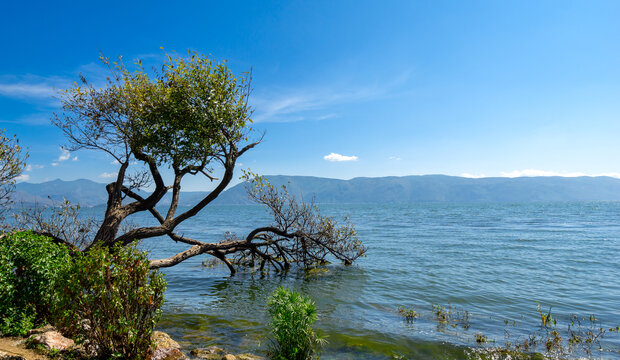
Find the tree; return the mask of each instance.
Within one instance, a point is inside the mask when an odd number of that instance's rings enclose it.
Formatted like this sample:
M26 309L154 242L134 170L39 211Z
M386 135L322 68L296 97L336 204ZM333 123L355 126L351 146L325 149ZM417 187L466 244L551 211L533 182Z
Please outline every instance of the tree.
M235 267L226 255L235 254L238 265L268 264L280 270L288 268L292 262L300 262L307 266L311 263L323 261L330 254L349 264L365 252L351 225L338 226L332 219L321 216L316 207L297 203L294 197L284 194L283 203L278 192L258 178L247 178L256 186L250 194L253 199L267 206L276 217L274 224L256 229L241 240L231 235L215 243L207 243L175 233L178 225L196 215L220 195L231 182L237 161L241 156L261 142L252 139L251 118L252 110L248 104L250 77L247 72L235 77L225 62L218 63L196 52L188 52L186 57L167 55L162 68L148 73L138 60L135 71L129 71L123 62L100 58L110 69L111 75L105 87L97 88L83 77L71 88L61 91L62 112L55 115L53 121L67 136L69 150L91 149L107 153L120 164L116 179L107 185L108 199L104 218L87 250L98 244L109 246L117 243L128 244L138 240L162 236L190 245L188 249L167 259L151 260L151 268L172 266L194 256L207 253L224 262L234 275ZM215 188L188 210L177 213L182 179L188 176L203 176L205 181L216 182ZM138 227L119 234L119 228L129 215L147 211L159 222L157 226ZM160 213L155 207L170 190L172 192L170 205L165 213ZM173 173L173 181L166 185L162 173L166 168ZM148 185L151 190L149 196L141 196L138 190ZM137 164L138 171L128 171Z
M28 156L19 145L19 142L16 136L10 137L6 137L6 129L3 129L0 133L0 220L3 219L4 211L11 202L10 193L14 190L16 181L23 171L25 167L25 163Z

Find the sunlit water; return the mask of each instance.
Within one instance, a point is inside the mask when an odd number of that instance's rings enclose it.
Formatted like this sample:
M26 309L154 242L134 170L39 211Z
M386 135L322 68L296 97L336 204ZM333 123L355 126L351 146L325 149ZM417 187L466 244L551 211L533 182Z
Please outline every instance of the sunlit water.
M476 347L474 334L485 334L491 342L486 346L499 346L508 341L515 342L540 329L540 317L536 310L538 302L558 320L558 328L565 330L571 315L588 316L594 313L604 327L620 326L620 203L615 202L577 203L351 205L321 205L323 213L339 219L348 214L355 225L361 239L369 248L367 255L352 266L330 265L329 271L308 276L296 271L287 276L267 275L245 272L230 277L226 266L203 268L204 255L164 270L168 283L164 316L158 327L170 333L187 349L218 344L230 351L263 353L269 344L265 303L270 293L281 285L299 290L313 298L318 306L320 318L316 326L330 341L322 355L323 359L385 359L397 354L416 359L464 358L468 348ZM270 223L268 214L258 206L211 206L198 216L186 222L179 232L203 241L217 241L229 230L241 235L258 226ZM433 312L433 303L469 311L469 328L438 325ZM153 258L167 257L186 247L163 238L145 241L142 246L149 250ZM593 355L612 358L620 356L620 336L613 334L602 340L607 351ZM412 307L421 315L415 322L407 323L397 313L398 305ZM147 218L140 215L138 222Z

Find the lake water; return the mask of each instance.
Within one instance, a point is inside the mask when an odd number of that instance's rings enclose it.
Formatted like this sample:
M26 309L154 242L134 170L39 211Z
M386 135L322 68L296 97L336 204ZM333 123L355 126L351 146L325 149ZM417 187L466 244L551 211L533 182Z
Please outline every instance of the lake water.
M263 352L269 344L265 303L270 293L281 285L299 290L315 300L320 318L316 326L330 341L322 355L322 359L388 359L395 355L412 359L467 358L468 349L478 347L474 334L486 335L488 347L521 342L531 333L542 333L537 305L557 319L557 327L566 342L566 330L572 315L579 316L583 330L591 324L587 318L593 313L602 327L620 326L620 202L577 203L478 204L321 205L322 213L340 219L349 214L361 239L369 249L367 255L352 266L330 265L328 271L309 275L296 271L286 276L241 272L231 278L225 266L202 268L205 255L164 270L168 283L164 316L158 327L178 338L186 350L215 344L234 352ZM218 241L228 229L241 235L258 226L271 223L268 214L259 206L212 206L180 228L180 233L205 241ZM186 247L162 238L145 241L143 245L156 258L167 257ZM609 333L602 340L603 352L593 351L593 357L620 358L620 335ZM453 308L453 320L446 324L438 322L432 306L437 304ZM412 307L420 316L410 323L397 314L399 305ZM585 355L577 350L572 356Z

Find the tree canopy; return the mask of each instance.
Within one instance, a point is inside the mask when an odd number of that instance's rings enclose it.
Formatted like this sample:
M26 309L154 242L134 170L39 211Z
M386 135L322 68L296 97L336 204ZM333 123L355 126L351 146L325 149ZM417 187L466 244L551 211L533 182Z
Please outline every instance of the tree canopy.
M104 218L86 251L96 244L112 245L117 243L128 244L138 240L162 236L190 245L188 249L167 259L152 260L151 267L172 266L190 257L207 253L225 262L233 274L236 266L269 265L282 270L294 263L308 264L325 261L330 254L348 264L366 252L349 223L339 227L333 219L322 217L315 206L299 203L294 197L273 188L256 176L247 179L252 186L248 196L270 209L275 219L274 223L254 230L243 239L227 236L214 242L205 242L180 235L174 231L180 223L196 215L217 197L232 181L237 159L261 142L251 130L251 108L248 104L251 79L249 73L234 75L225 62L217 62L204 55L189 51L186 56L167 55L162 66L148 72L140 61L135 62L135 70L130 71L121 60L115 61L101 57L111 74L105 86L97 87L83 77L71 87L60 92L62 109L52 120L67 136L69 150L91 149L107 153L119 163L116 179L107 185L108 199ZM215 188L193 206L181 213L178 208L182 179L187 175L204 177L205 181L215 183ZM121 232L121 224L129 215L147 210L159 223L155 226L136 227ZM169 191L173 193L166 213L160 213L156 206ZM166 185L162 171L173 172L173 181ZM150 194L144 197L137 189L149 189ZM227 254L235 254L234 265Z
M17 179L22 173L25 168L28 155L22 149L16 136L10 137L6 135L6 129L0 130L0 218L2 218L4 210L11 201L10 197L10 193L14 190L14 186Z

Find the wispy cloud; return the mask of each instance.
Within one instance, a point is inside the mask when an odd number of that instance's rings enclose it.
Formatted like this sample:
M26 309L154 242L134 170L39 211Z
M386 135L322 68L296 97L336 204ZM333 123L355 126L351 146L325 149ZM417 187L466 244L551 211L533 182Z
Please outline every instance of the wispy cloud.
M119 174L115 172L103 172L103 173L99 175L99 177L104 178L113 178L117 176Z
M317 120L324 120L338 117L338 115L334 113L329 113L331 114L328 114L320 116L317 117Z
M326 160L332 162L340 162L353 161L357 161L359 157L355 156L347 156L335 153L331 153L323 157Z
M389 156L388 160L389 159L390 160L399 161L403 159L397 156Z
M32 125L39 126L46 125L50 126L51 124L50 120L51 116L51 112L49 113L37 113L31 114L14 119L10 120L4 119L0 119L0 123L6 123L28 125Z
M0 96L12 98L32 101L48 107L58 107L58 101L55 97L57 94L57 89L63 89L72 86L79 78L79 74L83 74L90 82L96 86L101 86L105 85L107 76L109 76L109 70L100 64L96 63L88 63L77 68L72 76L42 76L29 74L25 75L10 75L0 76Z
M29 181L30 179L30 175L28 174L21 174L15 178L16 182L20 182Z
M41 169L45 167L44 165L32 164L28 164L30 165L27 165L24 171L29 172L37 169Z
M595 173L589 174L581 172L564 172L552 171L533 169L526 169L524 170L516 170L508 172L500 172L499 178L500 177L514 178L519 177L580 177L585 176L592 177L605 176L617 178L620 178L620 173L615 172L599 173ZM459 176L469 178L479 178L494 177L483 174L479 174L463 173Z
M55 76L22 75L18 76L12 75L10 76L0 76L0 96L18 99L33 101L46 106L57 106L57 101L54 97L57 93L56 89L61 89L69 86L78 78L71 80L67 78Z
M545 176L574 177L589 176L593 177L598 176L607 176L611 177L620 178L620 173L613 172L593 174L588 174L581 172L563 172L551 171L532 169L526 169L524 170L516 170L508 172L501 172L500 175L502 177L528 177Z
M391 81L387 81L376 84L339 86L332 84L327 84L322 86L293 89L281 89L274 91L267 91L257 94L250 99L252 105L256 111L253 120L257 122L286 122L310 119L322 120L336 117L335 113L321 114L307 114L310 112L324 110L332 106L345 103L354 103L360 101L366 101L387 96L409 78L409 71L394 77Z
M0 83L0 95L11 97L22 98L48 98L52 97L55 93L53 86L43 83L34 84L22 83Z

